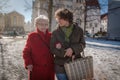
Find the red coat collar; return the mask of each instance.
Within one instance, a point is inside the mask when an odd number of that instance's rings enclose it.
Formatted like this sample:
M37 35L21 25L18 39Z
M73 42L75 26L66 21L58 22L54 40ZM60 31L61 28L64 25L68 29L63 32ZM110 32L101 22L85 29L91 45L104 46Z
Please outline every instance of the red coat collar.
M48 28L46 31L46 33L45 33L41 31L37 28L36 32L38 33L43 40L47 42L48 39L47 39L49 36Z

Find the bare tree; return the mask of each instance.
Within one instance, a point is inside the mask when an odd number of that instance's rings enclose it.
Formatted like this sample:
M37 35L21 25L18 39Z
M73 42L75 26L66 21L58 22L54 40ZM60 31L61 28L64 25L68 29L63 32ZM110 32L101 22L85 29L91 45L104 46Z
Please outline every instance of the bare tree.
M1 13L5 11L5 8L9 7L8 2L10 1L8 0L0 0L0 13Z
M48 8L49 12L48 10L49 23L49 30L51 31L52 18L53 6L53 0L49 0L49 2L48 6L49 4Z
M25 6L25 11L27 11L31 9L32 9L32 5L26 0L24 0L25 3L24 8ZM31 1L32 4L33 0L32 0L28 0Z
M53 6L53 0L48 0L48 8L40 8L38 9L44 10L48 13L49 23L49 30L51 31L52 18L52 14ZM24 0L26 5L25 6L25 11L32 9L32 5L30 5L30 2L29 4L27 0ZM38 8L37 6L36 8ZM33 1L34 0L32 0L32 1ZM39 1L40 1L41 0L39 0Z

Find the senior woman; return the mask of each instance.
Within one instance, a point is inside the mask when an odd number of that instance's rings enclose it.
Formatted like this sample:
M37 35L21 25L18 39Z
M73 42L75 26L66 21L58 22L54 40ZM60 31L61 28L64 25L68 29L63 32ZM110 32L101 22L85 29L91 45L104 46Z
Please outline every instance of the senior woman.
M50 46L50 41L51 35L49 31L48 33L48 27L49 29L48 24L49 22L48 17L47 17L44 15L40 15L39 17L35 18L34 25L35 23L36 31L33 32L28 35L28 40L27 38L26 44L23 50L23 58L25 66L26 69L28 70L29 80L54 80L54 68L53 55L51 54L49 44Z

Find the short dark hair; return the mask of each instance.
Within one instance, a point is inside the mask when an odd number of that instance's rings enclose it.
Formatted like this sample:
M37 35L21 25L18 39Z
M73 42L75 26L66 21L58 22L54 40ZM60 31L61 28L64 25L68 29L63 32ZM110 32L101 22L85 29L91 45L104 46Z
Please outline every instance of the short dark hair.
M63 8L58 9L55 13L55 17L59 17L60 19L64 19L65 20L70 22L68 23L73 23L73 14L70 10Z

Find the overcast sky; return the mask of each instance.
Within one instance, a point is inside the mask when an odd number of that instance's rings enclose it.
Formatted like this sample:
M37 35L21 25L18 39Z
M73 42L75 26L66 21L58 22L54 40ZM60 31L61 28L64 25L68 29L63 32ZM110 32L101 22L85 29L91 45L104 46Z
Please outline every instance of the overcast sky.
M24 6L27 6L25 2L25 1L29 2L27 3L32 6L32 0L9 0L8 5L10 6L6 9L5 10L6 12L10 12L14 10L20 13L25 16L25 21L28 22L26 21L31 21L31 17L32 11L31 9L26 10L28 11L24 10L27 8ZM102 8L101 14L108 12L107 11L107 1L109 0L99 0L102 7L101 10Z

